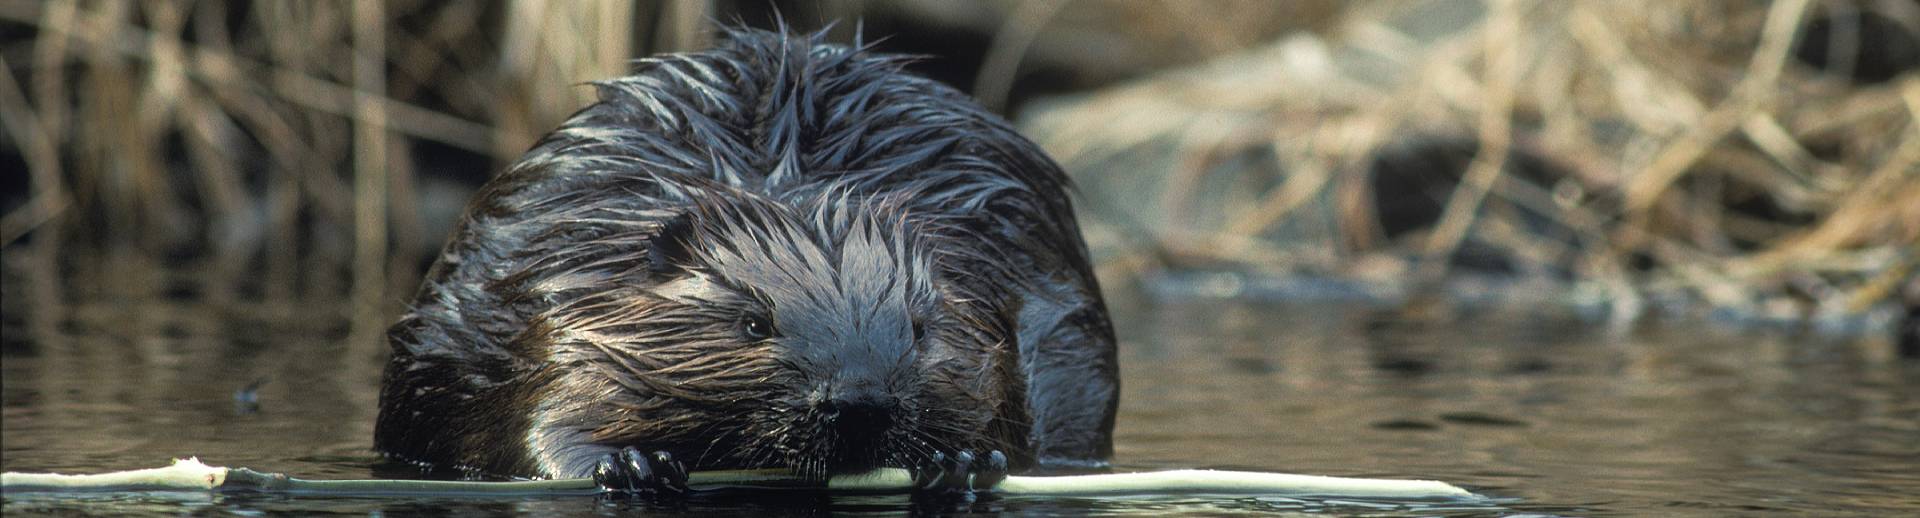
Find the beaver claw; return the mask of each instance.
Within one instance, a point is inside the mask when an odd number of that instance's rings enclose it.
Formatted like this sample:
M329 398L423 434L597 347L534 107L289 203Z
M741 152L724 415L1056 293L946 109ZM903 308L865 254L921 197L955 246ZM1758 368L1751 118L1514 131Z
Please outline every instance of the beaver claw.
M969 494L988 491L1008 476L1008 459L1001 451L995 450L977 458L972 452L963 450L950 455L936 452L929 463L923 465L913 471L914 487L920 492Z
M610 493L630 495L674 495L686 493L688 476L684 464L674 460L668 452L658 451L648 455L630 446L617 452L607 454L600 459L594 470L593 479L602 490Z

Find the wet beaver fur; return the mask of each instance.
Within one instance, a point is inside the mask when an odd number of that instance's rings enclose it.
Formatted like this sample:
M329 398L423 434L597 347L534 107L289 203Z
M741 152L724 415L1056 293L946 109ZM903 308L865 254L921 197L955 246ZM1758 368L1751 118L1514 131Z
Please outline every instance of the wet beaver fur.
M731 27L716 50L644 59L633 76L595 83L600 100L573 116L482 189L427 276L409 312L388 332L393 355L385 371L374 447L393 458L485 476L590 477L612 465L639 469L670 456L683 470L782 467L812 478L885 466L913 468L972 455L991 455L1004 469L1098 467L1109 459L1118 385L1112 332L1066 192L1068 179L1034 144L952 88L902 71L906 59L783 33ZM634 451L665 453L638 460Z

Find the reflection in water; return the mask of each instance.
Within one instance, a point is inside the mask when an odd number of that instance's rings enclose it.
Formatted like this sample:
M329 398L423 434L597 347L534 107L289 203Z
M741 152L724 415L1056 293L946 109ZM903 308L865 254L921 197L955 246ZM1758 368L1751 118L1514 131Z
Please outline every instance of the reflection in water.
M1124 394L1116 440L1120 465L1141 468L1216 467L1357 476L1436 478L1506 498L1507 512L1713 516L1769 510L1880 516L1920 507L1920 365L1895 358L1884 341L1837 342L1670 324L1614 335L1565 317L1497 313L1465 314L1456 321L1403 322L1365 308L1196 301L1149 302L1123 297L1115 303L1122 338ZM64 264L61 258L9 249L4 258L4 470L86 472L156 466L170 456L198 455L210 462L334 479L393 473L368 451L384 344L350 341L349 313L322 288L266 297L232 273L153 268L137 259L106 254L94 264ZM133 495L81 499L9 495L6 513L87 508L174 514L209 507L270 512L422 513L454 510L536 515L609 513L625 509L813 514L825 511L899 511L915 505L904 497L709 499L663 508L605 500L510 499L482 501L270 498L239 495ZM1468 515L1493 513L1489 508L1410 508L1372 503L1170 496L1126 499L1005 499L969 505L973 511L1095 511L1119 514L1262 511L1375 514Z

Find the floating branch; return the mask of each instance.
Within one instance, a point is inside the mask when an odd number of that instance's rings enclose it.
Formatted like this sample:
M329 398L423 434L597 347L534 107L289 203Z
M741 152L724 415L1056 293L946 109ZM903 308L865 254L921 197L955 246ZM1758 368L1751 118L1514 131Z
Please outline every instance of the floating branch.
M85 475L6 473L0 476L0 490L7 492L100 492L201 490L335 496L477 496L590 495L602 492L592 479L488 482L476 481L370 480L309 480L239 468L212 467L193 458L175 460L170 467ZM1483 497L1440 481L1368 479L1269 473L1204 470L1176 470L1153 472L1063 476L1010 476L991 490L1004 495L1041 496L1157 494L1175 493L1250 494L1408 500L1478 500ZM818 484L791 477L784 469L694 472L689 475L689 486L697 491L734 488L821 488ZM832 477L824 489L835 491L904 492L913 489L910 473L903 469L885 468L864 474Z

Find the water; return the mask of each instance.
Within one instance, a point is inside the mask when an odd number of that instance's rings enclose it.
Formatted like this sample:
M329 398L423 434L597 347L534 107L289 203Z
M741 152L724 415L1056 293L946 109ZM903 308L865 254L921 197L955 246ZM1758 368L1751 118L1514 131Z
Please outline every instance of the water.
M982 512L1144 514L1284 511L1344 515L1633 515L1702 516L1793 514L1882 516L1920 512L1920 361L1899 358L1883 339L1831 340L1671 323L1617 333L1551 314L1494 312L1425 319L1358 307L1160 299L1114 294L1122 341L1124 397L1116 435L1118 463L1129 468L1211 467L1351 476L1441 479L1499 498L1495 504L1458 506L1174 495L1136 498L1004 499L961 506ZM362 478L396 473L368 451L382 354L380 343L356 341L343 303L330 301L244 302L228 275L158 270L131 263L65 268L65 282L33 273L32 262L9 250L4 294L3 468L8 471L95 472L160 466L171 456L196 455L215 465L244 466L314 478ZM699 500L664 506L583 498L457 500L441 499L328 499L185 493L79 497L7 495L4 513L173 514L200 512L323 514L408 514L443 512L540 515L746 511L761 514L925 510L904 497L795 495ZM257 404L240 403L235 395L257 381Z

